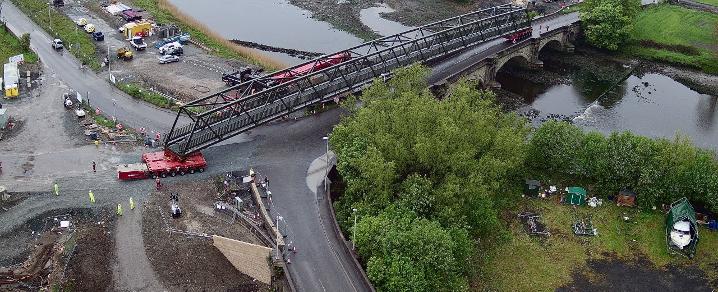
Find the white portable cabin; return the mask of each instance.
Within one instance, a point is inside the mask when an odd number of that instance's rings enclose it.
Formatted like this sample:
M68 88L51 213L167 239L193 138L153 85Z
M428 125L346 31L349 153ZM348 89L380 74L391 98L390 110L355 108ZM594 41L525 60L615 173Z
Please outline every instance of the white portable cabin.
M16 63L5 63L4 66L4 88L5 96L9 98L16 97L19 95L19 70Z

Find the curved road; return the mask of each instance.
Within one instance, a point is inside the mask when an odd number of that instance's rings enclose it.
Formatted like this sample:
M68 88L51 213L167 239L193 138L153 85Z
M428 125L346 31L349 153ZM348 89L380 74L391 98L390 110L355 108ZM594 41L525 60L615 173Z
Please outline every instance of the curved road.
M325 143L322 139L339 120L339 110L333 110L317 116L305 118L298 121L279 123L254 130L252 134L243 135L207 149L204 153L210 163L207 173L195 176L199 179L224 172L252 167L270 177L270 189L274 194L273 212L277 212L284 217L289 237L299 251L293 255L290 271L295 278L300 291L367 291L361 283L361 275L349 258L337 251L341 243L334 237L326 218L327 209L320 191L307 187L307 173L313 160L325 153ZM118 182L111 165L136 159L137 152L120 154L113 150L97 150L85 146L68 150L63 159L81 166L96 155L106 158L106 166L97 173L55 171L52 180L59 182L62 195L58 197L45 194L31 197L6 212L0 213L0 234L9 232L31 218L57 208L89 207L86 190L93 189L98 200L97 205L110 206L133 195L141 202L143 195L153 187L151 181ZM31 45L47 67L45 74L53 74L70 87L82 93L90 92L91 105L107 110L116 107L116 117L132 127L143 127L166 132L175 118L175 113L146 104L126 95L92 72L83 73L78 68L78 61L68 54L60 55L50 47L50 37L8 1L3 2L2 14L11 29L17 33L31 32ZM436 66L431 78L440 80L454 71L470 65L505 45L502 41L493 41L470 50ZM9 180L3 175L0 183L30 191L48 191L50 187L47 176L34 184L16 178ZM558 26L575 22L578 14L568 14L545 20ZM19 155L6 152L0 154L0 159L12 158ZM35 168L65 163L65 161L51 161ZM169 182L183 178L178 177L165 180ZM88 151L97 151L97 154L87 155Z

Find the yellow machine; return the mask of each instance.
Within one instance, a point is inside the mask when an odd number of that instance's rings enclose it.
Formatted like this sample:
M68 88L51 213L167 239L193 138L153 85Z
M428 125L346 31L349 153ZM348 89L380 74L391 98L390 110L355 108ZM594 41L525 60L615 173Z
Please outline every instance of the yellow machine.
M127 61L132 59L133 58L133 54L131 50L130 49L126 47L123 47L117 50L117 57L118 59L122 59Z

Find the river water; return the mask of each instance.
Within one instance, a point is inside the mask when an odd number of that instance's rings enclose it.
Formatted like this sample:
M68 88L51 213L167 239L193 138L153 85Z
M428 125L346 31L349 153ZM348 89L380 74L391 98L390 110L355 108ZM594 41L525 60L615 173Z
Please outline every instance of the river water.
M519 111L523 112L532 111L539 114L533 123L538 123L551 117L566 118L587 129L599 131L605 133L628 130L637 134L653 137L673 138L678 134L690 137L697 146L718 150L718 97L699 93L665 75L649 73L648 74L632 75L602 96L600 95L612 86L605 81L598 80L590 74L572 74L570 84L544 86L506 74L500 74L497 78L504 89L523 96L528 106Z
M361 39L343 31L335 29L328 23L310 18L312 13L292 5L286 0L170 0L169 2L185 13L191 16L223 37L229 39L238 39L283 48L287 48L328 54L334 52L363 43ZM278 53L264 52L288 64L297 64L305 61L284 54Z

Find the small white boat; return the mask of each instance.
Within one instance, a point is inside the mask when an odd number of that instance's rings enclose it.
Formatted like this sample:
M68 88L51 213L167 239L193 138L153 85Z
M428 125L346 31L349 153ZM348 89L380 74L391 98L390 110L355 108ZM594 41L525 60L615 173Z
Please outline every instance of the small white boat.
M670 237L671 241L677 248L682 249L691 243L692 238L690 230L691 226L690 222L686 220L676 222L673 226L673 228L670 233Z

